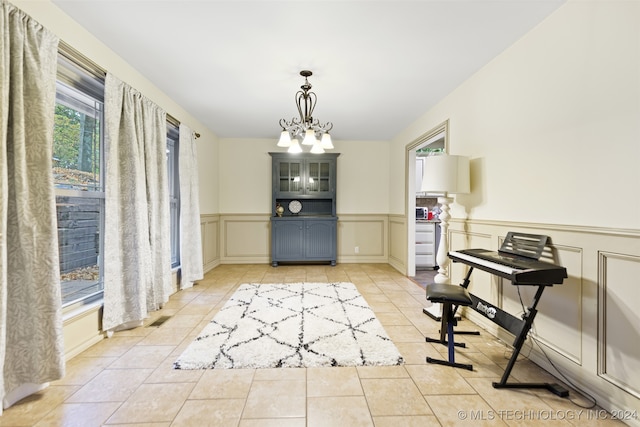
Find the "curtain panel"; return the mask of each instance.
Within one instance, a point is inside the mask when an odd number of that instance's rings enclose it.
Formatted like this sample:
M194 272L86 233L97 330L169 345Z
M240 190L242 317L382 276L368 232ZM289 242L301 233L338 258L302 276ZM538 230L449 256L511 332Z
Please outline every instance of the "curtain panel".
M57 226L52 164L56 69L58 38L24 13L4 0L0 0L0 370L0 390L5 408L26 396L45 387L48 382L62 378L64 374L64 362Z
M180 193L180 240L181 270L180 289L192 288L194 282L203 278L203 263L199 200L199 186L197 162L197 151L193 132L188 126L181 124L179 136L179 171Z
M108 72L105 83L105 140L106 144L104 292L103 330L110 331L140 326L150 311L159 309L168 299L171 293L170 215L166 157L166 113L130 86Z

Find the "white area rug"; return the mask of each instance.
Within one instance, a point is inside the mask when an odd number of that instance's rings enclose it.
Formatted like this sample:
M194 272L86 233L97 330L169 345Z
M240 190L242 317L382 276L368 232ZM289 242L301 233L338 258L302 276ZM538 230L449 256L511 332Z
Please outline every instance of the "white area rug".
M362 296L352 283L304 283L279 284L242 284L214 318L174 363L174 369L272 368L277 367L358 366L387 365L399 365L403 363L403 358Z

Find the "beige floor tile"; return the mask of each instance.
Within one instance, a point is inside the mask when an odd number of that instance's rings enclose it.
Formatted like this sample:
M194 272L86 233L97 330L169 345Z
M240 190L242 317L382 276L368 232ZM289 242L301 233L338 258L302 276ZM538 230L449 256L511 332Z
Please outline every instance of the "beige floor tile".
M374 425L364 396L342 396L340 397L312 397L308 398L307 409L307 427L313 427L338 426L361 427L373 427Z
M421 309L424 303L422 301L418 301L415 297L415 295L409 293L403 290L395 290L390 292L385 292L385 295L390 298L397 307L407 307L415 309Z
M416 343L410 342L408 343L396 343L396 347L403 357L406 365L426 364L426 357L438 358L442 356L435 350L431 344L424 342Z
M128 399L143 382L153 371L152 369L107 369L99 374L70 397L67 402L71 403L92 402L122 402Z
M436 417L432 415L421 415L419 416L381 416L373 417L375 427L432 427L441 426L441 425Z
M67 403L57 406L54 410L50 412L39 422L34 427L54 426L77 427L101 427L106 421L118 408L122 404L119 402L105 402L103 403Z
M120 407L108 420L109 424L145 422L165 422L172 421L186 400L194 385L193 383L173 383L170 388L163 384L142 384Z
M401 309L402 312L420 332L423 336L427 336L436 337L439 333L440 327L440 323L435 321L423 313L421 308L419 313L414 309L409 310Z
M122 336L115 334L110 338L104 339L91 347L82 353L82 357L120 357L145 337L141 336Z
M421 343L425 341L424 337L420 331L412 325L410 326L400 326L388 325L384 327L384 328L387 333L394 343L409 342Z
M174 348L174 346L165 346L155 345L151 346L147 345L136 345L130 349L123 355L115 361L108 367L111 369L136 368L157 368L166 358Z
M63 403L65 399L80 388L79 386L52 386L29 396L17 402L9 408L5 409L0 418L0 426L31 426L35 424L47 414Z
M431 415L432 412L419 390L411 379L399 378L401 379L362 379L361 381L370 410L372 416L411 415Z
M540 421L535 419L536 414L545 414L553 411L552 407L547 404L534 393L527 389L493 389L491 379L483 378L466 378L471 385L500 417L508 426L528 426L533 422ZM567 426L572 424L563 419L548 419L544 421L546 426Z
M164 327L155 328L152 332L139 342L140 345L171 345L176 346L182 343L186 335L190 334L194 331L195 327L179 328L171 328L162 326Z
M426 395L445 394L476 394L476 392L462 376L457 372L462 369L436 364L427 364L423 365L409 365L405 367L407 371L416 384L422 394Z
M535 394L555 411L557 416L561 416L573 425L590 427L601 426L621 426L626 425L620 420L615 418L600 407L596 406L589 409L594 403L592 399L586 397L572 389L570 389L569 397L560 397L545 390L538 390Z
M187 400L178 413L171 425L173 427L203 427L207 426L224 427L236 427L239 422L245 402L245 399L214 399L210 400Z
M230 399L239 398L246 399L248 395L254 376L255 370L249 369L223 369L219 370L209 370L205 371L200 379L196 384L191 393L188 399Z
M364 293L360 292L363 297L367 303L370 307L375 304L393 304L393 303L387 296L382 293Z
M160 328L192 328L199 324L203 320L204 314L181 314L178 312L164 323ZM185 309L183 308L181 312Z
M311 368L307 370L307 397L334 396L346 396L363 395L363 391L360 382L357 369L354 367L330 367L326 368Z
M160 383L193 382L198 382L205 372L205 370L182 370L173 368L173 364L178 357L172 353L154 370L152 374L147 377L144 383Z
M446 346L426 343L423 336L437 336L441 324L422 313L422 308L430 304L424 297L424 289L385 264L340 264L336 266L280 266L276 268L266 265L221 265L212 270L197 284L172 296L164 309L150 314L145 326L161 316L173 316L160 327L141 327L117 333L67 362L67 375L48 388L6 409L0 419L0 426L90 425L150 427L186 426L283 427L374 425L378 427L404 427L438 425L515 425L530 425L532 421L515 419L515 410L550 411L566 414L565 420L545 420L544 425L616 426L622 423L604 417L602 412L584 410L581 419L577 419L581 408L544 390L496 390L490 383L500 378L512 352L507 344L463 318L456 330L481 330L480 336L460 335L455 340L469 343L469 349L456 349L456 361L474 364L473 372L426 363L426 357L448 358ZM221 308L241 283L289 283L298 281L352 282L369 303L405 360L402 366L331 368L234 370L174 370L173 363ZM526 348L516 364L510 381L556 381L525 357L530 349ZM457 413L466 410L466 421Z
M363 367L357 367L358 374L360 378L408 378L409 376L404 366L365 366Z
M117 427L169 427L173 425L172 423L168 422L148 422L143 423L131 423L117 424ZM111 426L108 424L104 424L105 427Z
M410 321L405 315L400 312L383 312L375 315L383 326L388 326L392 325L397 326L409 326L413 324Z
M504 372L504 367L498 365L485 355L483 353L475 352L467 352L463 354L459 353L456 354L456 362L470 364L474 367L472 371L461 369L457 371L461 376L466 378L471 377L483 377L495 379L497 377L501 377ZM446 354L439 357L447 358Z
M289 380L306 381L306 374L307 370L300 368L270 368L266 369L259 369L255 370L254 381L275 380Z
M243 414L243 418L268 418L291 417L302 417L306 416L306 382L298 380L271 380L259 381L255 380L252 384Z
M506 425L500 418L498 414L491 408L483 398L477 395L436 395L432 396L426 396L427 401L440 422L443 426L502 426Z
M241 419L238 427L306 427L306 418L271 418L269 419Z
M373 301L369 303L370 308L376 313L399 313L400 311L398 307L394 303L390 302L377 302Z
M117 360L117 357L87 357L77 356L66 363L66 371L65 376L61 379L52 383L55 385L84 385L93 378L110 365Z

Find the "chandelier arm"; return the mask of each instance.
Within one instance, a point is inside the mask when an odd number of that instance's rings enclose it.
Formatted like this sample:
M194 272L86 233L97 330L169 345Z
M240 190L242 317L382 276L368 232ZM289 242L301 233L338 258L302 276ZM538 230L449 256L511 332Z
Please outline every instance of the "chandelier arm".
M310 122L314 121L313 120L313 112L317 103L317 97L315 93L313 92L309 92L306 97L305 100L306 115L305 118ZM306 101L310 101L308 103L308 105Z
M318 140L322 138L323 134L327 134L333 128L333 124L329 122L322 124L317 119L313 119L312 115L317 103L317 95L311 91L312 86L308 81L308 77L312 75L311 71L304 70L299 73L305 78L305 83L300 88L302 89L295 93L295 100L299 115L299 119L294 117L290 122L285 119L280 119L279 123L283 130L289 132L291 139L296 139L303 140L304 135L308 130L312 130ZM316 149L315 153L320 152Z
M314 131L322 133L329 132L333 127L333 126L332 122L327 122L323 124L320 124L318 120L314 120L310 126Z
M303 109L303 102L305 99L305 93L302 91L298 91L295 96L296 105L299 113L300 119L300 120L303 124L306 120L306 110Z

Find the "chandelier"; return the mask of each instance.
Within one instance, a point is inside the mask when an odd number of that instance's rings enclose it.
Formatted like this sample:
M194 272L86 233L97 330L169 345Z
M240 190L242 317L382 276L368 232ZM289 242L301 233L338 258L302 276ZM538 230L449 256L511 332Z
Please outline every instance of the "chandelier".
M300 90L296 93L295 98L300 118L293 118L290 122L283 118L279 121L282 131L277 146L288 148L288 152L293 153L299 153L303 151L301 145L311 146L310 152L316 154L324 153L326 149L334 149L329 132L334 125L330 122L320 124L319 120L313 118L312 114L317 102L317 97L315 93L311 91L312 86L308 81L308 77L312 75L312 71L302 70L299 74L304 77L305 81Z

